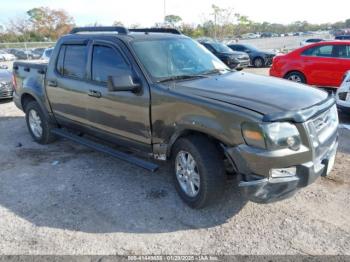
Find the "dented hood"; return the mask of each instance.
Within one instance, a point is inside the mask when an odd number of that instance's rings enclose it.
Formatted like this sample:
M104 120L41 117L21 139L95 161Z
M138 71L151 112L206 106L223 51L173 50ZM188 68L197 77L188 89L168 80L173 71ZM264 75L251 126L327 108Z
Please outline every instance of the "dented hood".
M269 115L279 113L285 113L291 111L296 111L308 108L314 105L319 104L328 99L328 93L309 86L285 80L272 77L261 76L243 72L233 72L215 76L188 81L180 81L175 84L175 90L196 96L203 97L215 101L222 102L246 108L265 115Z

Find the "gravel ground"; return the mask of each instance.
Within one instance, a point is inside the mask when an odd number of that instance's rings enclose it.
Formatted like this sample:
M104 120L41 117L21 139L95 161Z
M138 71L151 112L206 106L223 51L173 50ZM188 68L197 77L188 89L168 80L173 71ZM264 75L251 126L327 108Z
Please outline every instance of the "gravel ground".
M1 101L0 106L0 254L93 254L97 255L168 254L282 254L302 254L323 255L350 254L350 131L340 128L340 146L334 170L329 177L320 179L288 200L272 204L263 205L247 202L240 194L234 181L228 184L221 204L201 211L192 210L182 203L174 189L165 165L154 174L65 140L60 140L53 144L44 146L34 143L26 129L23 113L17 109L11 101ZM342 122L350 123L350 117L342 116ZM266 69L257 72L266 74Z

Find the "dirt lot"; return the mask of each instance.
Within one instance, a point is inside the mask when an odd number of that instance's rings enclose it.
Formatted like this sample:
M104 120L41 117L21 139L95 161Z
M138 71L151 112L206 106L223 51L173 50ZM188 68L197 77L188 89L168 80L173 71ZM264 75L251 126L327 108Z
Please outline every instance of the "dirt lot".
M61 140L48 146L42 146L33 142L26 128L23 114L9 101L1 101L0 106L0 254L153 254L350 254L350 131L340 128L340 147L337 156L335 168L330 177L319 179L312 185L302 190L290 199L273 204L261 205L248 202L241 196L234 182L228 183L223 201L220 205L201 211L191 210L182 203L174 190L170 176L164 167L154 174L65 140ZM350 117L341 116L342 122L350 123ZM258 71L266 73L266 69Z

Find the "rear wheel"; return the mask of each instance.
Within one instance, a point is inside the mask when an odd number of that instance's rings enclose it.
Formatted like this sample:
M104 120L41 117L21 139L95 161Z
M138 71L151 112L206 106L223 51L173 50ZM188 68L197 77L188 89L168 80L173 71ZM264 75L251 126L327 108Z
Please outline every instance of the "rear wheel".
M295 72L291 72L287 74L284 78L291 81L299 83L306 83L306 79L305 77L302 73L294 71Z
M26 116L26 120L27 126L31 135L35 141L41 144L48 144L54 141L57 138L51 133L51 129L55 127L53 124L51 124L45 116L41 109L39 105L36 101L32 101L27 104L25 108Z
M177 191L184 202L193 208L202 208L211 204L219 199L224 190L224 188L226 177L222 153L217 148L214 143L213 143L204 136L191 136L179 139L174 146L173 155L174 179L175 186Z

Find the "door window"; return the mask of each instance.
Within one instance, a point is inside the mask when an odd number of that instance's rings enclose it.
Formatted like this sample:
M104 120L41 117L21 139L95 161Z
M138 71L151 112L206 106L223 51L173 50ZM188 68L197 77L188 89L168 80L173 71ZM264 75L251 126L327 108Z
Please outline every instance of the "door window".
M119 51L107 46L95 45L93 48L92 66L91 71L92 69L92 80L97 82L106 83L109 75L114 77L116 70L126 70L130 68Z
M244 47L243 46L235 45L237 46L233 46L233 49L236 51L244 51Z
M215 52L214 48L210 45L208 44L204 44L205 47L210 51L214 53Z

